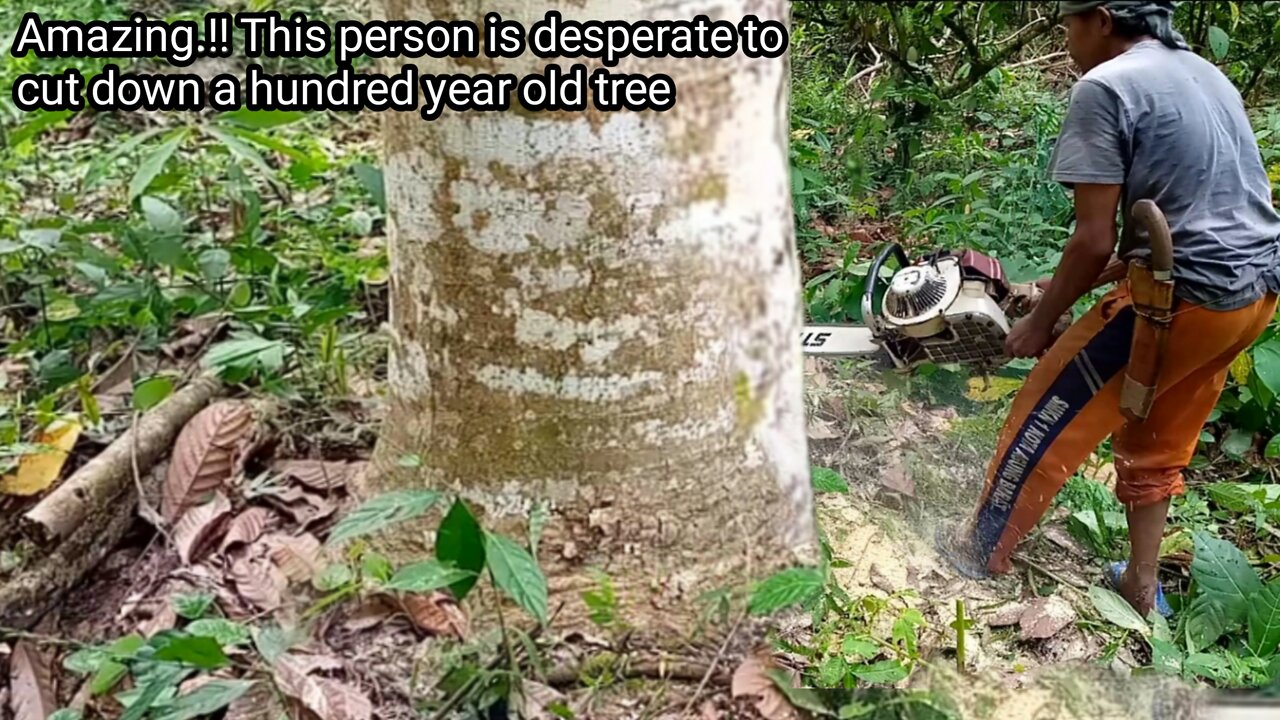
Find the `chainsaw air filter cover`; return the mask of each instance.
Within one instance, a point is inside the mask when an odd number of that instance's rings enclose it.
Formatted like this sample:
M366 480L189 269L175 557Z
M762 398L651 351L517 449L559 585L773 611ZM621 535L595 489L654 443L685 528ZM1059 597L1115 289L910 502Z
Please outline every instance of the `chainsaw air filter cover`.
M1003 356L1003 341L1009 329L1008 320L993 296L990 283L982 278L964 278L959 258L948 256L904 268L895 274L884 297L882 308L883 321L882 341L892 345L899 365L908 365L926 359L939 364L960 363L979 365L999 362Z
M935 262L910 266L899 271L893 278L883 300L883 312L886 321L908 335L919 337L932 336L939 332L945 324L943 314L959 295L962 281L959 263L955 258L947 257Z

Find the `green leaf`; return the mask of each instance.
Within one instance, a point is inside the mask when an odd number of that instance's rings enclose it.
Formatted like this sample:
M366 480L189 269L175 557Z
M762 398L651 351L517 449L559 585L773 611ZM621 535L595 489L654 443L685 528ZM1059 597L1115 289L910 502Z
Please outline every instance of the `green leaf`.
M422 593L448 587L462 580L474 577L476 573L451 567L434 560L429 560L401 567L384 586L387 590Z
M314 587L322 592L329 592L345 586L354 581L356 575L351 568L342 563L335 563L327 566L313 578L312 583Z
M193 691L174 700L163 713L157 714L157 720L187 720L215 713L238 699L254 686L255 681L247 680L214 679L201 685Z
M849 493L849 487L844 478L838 473L831 469L820 467L812 467L811 472L811 483L815 493Z
M1230 45L1230 38L1227 32L1220 27L1215 25L1208 28L1208 41L1210 48L1216 59L1221 60L1227 56Z
M215 595L204 591L198 591L190 594L179 594L172 597L171 602L176 614L184 618L192 620L202 618L215 601ZM136 392L135 390L135 406L137 405Z
M140 382L134 386L132 402L134 408L140 412L144 412L158 405L170 396L173 391L173 383L171 378L164 376L156 376ZM213 596L208 596L210 603ZM207 609L208 605L203 606Z
M389 560L384 556L374 552L366 552L361 559L361 567L363 575L373 579L380 583L386 583L392 578L393 572L393 568Z
M1271 581L1260 593L1255 596L1248 609L1248 647L1259 657L1267 657L1275 653L1280 647L1280 579Z
M256 167L266 175L274 175L275 171L268 165L259 152L239 138L231 134L212 126L206 126L202 128L206 133L220 141L232 154L245 160Z
M869 638L850 635L844 638L841 647L841 654L848 657L873 658L880 652L880 646Z
M459 602L467 595L477 582L479 573L486 567L486 551L483 533L474 516L461 499L456 499L438 528L436 546L436 559L446 565L474 573L474 576L460 580L449 587Z
M491 573L496 586L544 625L548 622L548 590L546 578L534 559L526 550L504 536L485 532L483 536L487 567Z
M154 659L183 663L207 670L218 669L228 664L229 660L216 640L208 637L171 633L151 638L151 643L157 647Z
M161 666L155 672L141 691L127 707L120 720L141 720L153 706L160 695L166 691L175 687L183 673L183 669L170 666Z
M232 338L215 344L209 348L202 360L205 367L217 370L224 370L234 368L259 368L270 371L280 369L290 349L283 341L272 340L249 334L240 334Z
M1272 338L1253 349L1254 373L1263 386L1273 395L1280 394L1280 338Z
M131 152L146 141L163 131L163 128L154 128L134 135L106 155L90 165L83 179L84 188L87 189L96 184L105 173L110 165L120 158Z
M223 280L228 274L232 259L230 254L227 250L220 248L211 248L202 252L197 259L197 263L204 277L211 281Z
M189 131L185 128L178 128L165 136L164 142L143 158L129 184L128 195L128 200L131 204L135 199L148 189L178 147L187 138Z
M1251 447L1253 442L1253 433L1236 428L1231 428L1227 435L1224 439L1222 445L1223 452L1236 459L1241 459Z
M885 660L870 665L854 666L852 672L854 676L865 682L876 684L895 684L908 676L909 670L900 662L896 660Z
M386 202L383 172L379 168L366 164L361 163L353 166L353 171L359 181L370 194L379 208L384 212L386 211Z
M1215 538L1201 531L1193 533L1194 555L1191 567L1192 578L1199 587L1198 593L1221 606L1230 629L1243 620L1248 608L1250 598L1261 591L1262 585L1256 574L1241 551L1229 542Z
M140 203L142 211L149 225L158 233L169 235L176 235L181 234L183 227L181 216L174 208L158 198L148 195L142 197Z
M72 708L63 708L56 711L49 716L48 720L81 720L82 716L82 711Z
M784 570L766 579L757 585L752 594L749 604L751 613L758 615L766 615L793 605L806 603L821 595L824 587L825 578L818 569L802 567Z
M380 531L392 525L421 516L440 500L440 493L428 490L406 490L390 492L375 496L364 502L338 521L333 528L327 541L328 545L333 546L351 539Z
M294 632L287 631L275 625L253 629L255 647L263 658L270 664L274 665L278 659L294 645L297 639Z
M226 123L249 129L262 129L278 127L296 122L303 118L304 114L299 111L265 110L251 110L244 107L236 110L222 113L216 116L216 121L220 123Z
M1231 673L1231 668L1225 659L1217 655L1205 653L1196 653L1187 656L1183 663L1184 672L1218 681L1224 681L1229 680Z
M1276 434L1267 444L1264 453L1266 459L1274 459L1280 457L1280 434Z
M1221 604L1200 594L1192 599L1187 612L1185 631L1188 645L1195 650L1202 649L1216 642L1227 630L1231 623L1226 612Z
M213 638L222 646L245 644L249 643L251 638L249 630L246 626L221 618L209 618L197 620L188 624L184 629L188 633L195 636Z
M1094 607L1103 618L1120 627L1138 632L1148 636L1151 631L1149 626L1129 603L1113 591L1097 586L1093 586L1088 589L1088 594Z
M1168 674L1177 674L1182 671L1183 655L1178 646L1169 641L1152 637L1148 639L1152 650L1152 666L1158 671Z

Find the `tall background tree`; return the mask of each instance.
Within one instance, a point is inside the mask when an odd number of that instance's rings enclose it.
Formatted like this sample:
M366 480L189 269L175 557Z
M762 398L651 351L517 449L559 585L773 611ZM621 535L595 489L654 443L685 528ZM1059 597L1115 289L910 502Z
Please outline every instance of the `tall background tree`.
M448 112L432 123L410 114L387 114L384 131L391 270L390 409L374 459L370 491L431 487L464 497L484 526L522 538L534 509L545 503L549 517L536 551L547 573L557 629L582 628L589 610L579 597L597 570L608 575L617 591L617 614L643 638L669 648L685 642L698 624L700 598L816 557L801 390L799 280L788 185L788 67L785 58L753 59L740 53L724 59L626 59L611 72L667 73L679 88L676 105L668 112ZM547 3L412 0L381 5L390 19L482 21L488 11L530 27L551 9L570 19L678 19L701 13L735 22L747 14L787 22L784 0L652 4L639 0L560 0ZM548 62L528 53L516 58L421 61L423 73L542 73ZM388 544L400 556L431 553L430 542L402 532Z

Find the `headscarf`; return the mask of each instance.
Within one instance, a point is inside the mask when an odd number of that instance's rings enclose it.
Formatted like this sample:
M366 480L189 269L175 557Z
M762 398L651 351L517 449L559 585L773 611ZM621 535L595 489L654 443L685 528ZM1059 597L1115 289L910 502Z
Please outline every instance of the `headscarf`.
M1184 50L1191 49L1182 35L1173 28L1172 18L1177 3L1173 0L1061 0L1058 4L1059 14L1063 16L1083 13L1098 8L1104 8L1110 12L1113 17L1120 19L1136 19L1144 22L1148 33L1170 48Z

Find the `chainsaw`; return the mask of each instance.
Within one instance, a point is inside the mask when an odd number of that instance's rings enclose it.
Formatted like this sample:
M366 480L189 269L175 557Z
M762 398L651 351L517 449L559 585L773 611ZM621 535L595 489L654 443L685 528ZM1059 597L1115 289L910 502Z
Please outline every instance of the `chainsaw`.
M898 369L912 369L924 363L962 365L987 371L1008 361L1004 348L1004 340L1016 318L1028 313L1043 292L1035 283L1010 284L998 260L975 251L936 251L911 263L899 243L889 243L872 262L861 301L862 324L811 324L802 329L803 354L834 357L886 355ZM899 266L883 287L884 291L877 305L886 264L892 258Z

